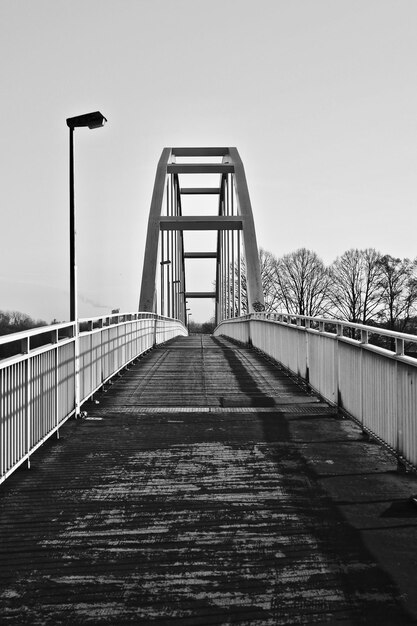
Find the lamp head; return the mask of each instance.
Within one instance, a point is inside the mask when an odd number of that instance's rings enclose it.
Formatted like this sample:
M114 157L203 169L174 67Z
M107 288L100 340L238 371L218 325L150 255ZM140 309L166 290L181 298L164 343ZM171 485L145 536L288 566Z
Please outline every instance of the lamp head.
M98 128L103 126L107 120L99 111L81 115L69 118L66 120L68 127L72 128L81 127L87 127L91 129Z

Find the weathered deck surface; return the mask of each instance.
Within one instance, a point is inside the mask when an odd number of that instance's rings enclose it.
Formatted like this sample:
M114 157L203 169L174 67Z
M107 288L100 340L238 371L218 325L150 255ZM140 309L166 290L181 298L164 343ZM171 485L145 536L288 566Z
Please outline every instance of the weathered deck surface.
M0 490L1 588L1 623L18 625L135 624L246 624L255 625L320 624L417 624L417 515L407 498L417 491L415 476L397 474L394 460L377 445L364 441L354 423L340 419L277 368L250 351L208 336L177 339L151 352L100 396L100 405L88 405L88 419L69 422L61 431L61 440L48 443L32 458L32 470L19 469Z

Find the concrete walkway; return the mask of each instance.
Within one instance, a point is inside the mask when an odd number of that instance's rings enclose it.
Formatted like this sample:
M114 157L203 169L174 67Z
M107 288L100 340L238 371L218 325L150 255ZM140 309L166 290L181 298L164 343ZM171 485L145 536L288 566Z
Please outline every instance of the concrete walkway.
M407 499L417 492L416 476L397 473L395 461L379 446L362 438L360 430L350 421L343 420L283 372L248 349L237 347L228 341L204 336L176 339L148 354L98 397L100 405L88 404L88 418L67 423L61 430L61 439L49 442L32 457L32 470L19 469L0 489L0 624L31 625L126 624L215 625L360 624L385 625L417 624L417 510Z

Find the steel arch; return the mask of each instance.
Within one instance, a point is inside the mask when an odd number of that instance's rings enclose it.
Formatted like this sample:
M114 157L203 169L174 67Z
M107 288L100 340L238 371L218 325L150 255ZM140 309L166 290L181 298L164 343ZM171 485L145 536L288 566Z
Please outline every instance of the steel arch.
M251 312L264 310L264 302L255 227L244 167L236 147L181 147L163 149L157 168L150 209L144 258L139 306L140 311L156 312L159 304L160 313L186 321L186 298L216 298L216 322L241 314L242 291L245 286L247 297L246 311ZM186 292L185 260L190 258L216 258L216 287L214 292ZM217 194L218 198L218 215L183 216L181 202L183 197L191 194L196 196ZM184 251L183 233L187 230L217 230L217 247L215 251ZM219 187L186 187L179 182L183 174L199 176L203 174L219 174ZM241 258L243 258L245 281L243 286ZM158 301L156 288L159 279L160 305ZM160 276L158 276L158 260L160 267Z

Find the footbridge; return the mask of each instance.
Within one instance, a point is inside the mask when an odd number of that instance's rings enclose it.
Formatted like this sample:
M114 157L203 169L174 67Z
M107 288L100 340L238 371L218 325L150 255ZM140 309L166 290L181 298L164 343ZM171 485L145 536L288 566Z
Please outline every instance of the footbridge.
M265 312L254 223L243 165L235 148L165 148L159 161L150 211L139 311L58 324L0 338L0 578L0 617L4 624L336 624L417 624L415 573L417 558L417 511L415 503L417 360L406 355L405 346L417 343L417 337L335 320ZM217 324L213 335L188 335L187 302L194 297L211 299ZM212 291L187 290L187 263L209 259L215 267ZM215 246L189 250L184 234L187 230L215 231ZM216 214L203 213L198 207L208 199ZM376 336L388 338L391 350L380 348Z

